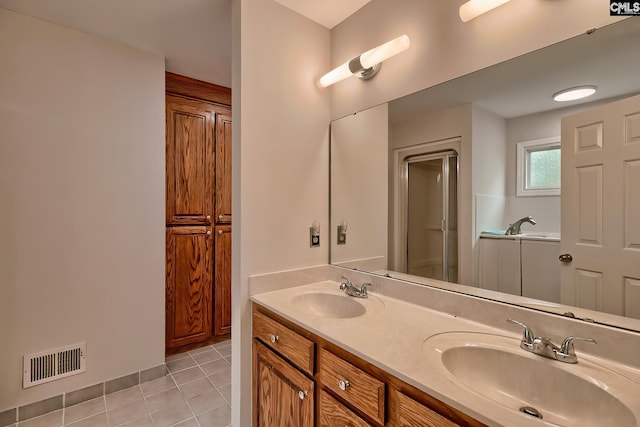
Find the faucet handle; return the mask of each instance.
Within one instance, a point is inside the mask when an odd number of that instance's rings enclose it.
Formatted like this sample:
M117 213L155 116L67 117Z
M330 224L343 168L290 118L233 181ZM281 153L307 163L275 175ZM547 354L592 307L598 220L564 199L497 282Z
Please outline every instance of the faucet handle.
M360 294L361 292L362 297L366 297L368 295L366 286L373 286L373 284L369 282L370 283L363 283L360 289Z
M342 279L346 280L346 282L340 284L340 290L344 290L352 286L352 284L350 280L346 277L345 276L341 276Z
M512 319L507 319L507 323L508 322L519 325L519 326L523 327L523 335L522 339L521 348L524 344L527 348L528 347L532 346L535 338L533 331L525 324L516 320Z
M573 341L577 340L597 344L597 342L592 338L585 338L579 337L571 336L564 339L560 347L559 352L565 355L570 356L575 356L575 351Z

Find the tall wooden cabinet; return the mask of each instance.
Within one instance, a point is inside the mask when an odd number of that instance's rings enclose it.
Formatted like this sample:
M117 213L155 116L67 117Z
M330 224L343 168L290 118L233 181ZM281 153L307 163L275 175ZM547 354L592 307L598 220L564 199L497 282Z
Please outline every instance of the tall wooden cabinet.
M229 89L169 73L166 76L166 333L166 347L168 351L200 343L215 341L230 334L231 314L231 114Z

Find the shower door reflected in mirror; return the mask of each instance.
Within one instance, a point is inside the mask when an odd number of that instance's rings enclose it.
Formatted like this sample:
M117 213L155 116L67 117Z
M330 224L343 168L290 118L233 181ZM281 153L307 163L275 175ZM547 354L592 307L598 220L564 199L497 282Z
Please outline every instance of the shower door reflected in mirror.
M406 228L403 234L406 236L405 257L402 261L404 273L423 277L452 282L457 282L457 186L458 156L453 150L446 152L415 156L405 159L403 167L404 186L404 201L406 205L403 210L407 216L405 222Z

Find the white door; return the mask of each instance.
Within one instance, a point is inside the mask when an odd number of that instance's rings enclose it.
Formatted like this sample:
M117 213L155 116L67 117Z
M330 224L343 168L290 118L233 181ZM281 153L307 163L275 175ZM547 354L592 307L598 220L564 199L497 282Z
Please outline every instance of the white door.
M640 96L636 96L562 118L562 216L561 225L562 291L561 295L562 303L624 316L640 318Z

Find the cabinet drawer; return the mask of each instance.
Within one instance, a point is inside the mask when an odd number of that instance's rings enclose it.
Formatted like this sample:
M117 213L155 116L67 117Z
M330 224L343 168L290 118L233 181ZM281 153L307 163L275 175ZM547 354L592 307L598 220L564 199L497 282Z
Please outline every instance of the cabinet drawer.
M261 313L253 311L253 336L259 339L279 353L308 374L313 375L314 359L314 343L272 319Z
M398 409L398 425L402 427L414 427L418 426L441 427L458 427L458 424L451 421L427 407L399 392L397 393Z
M322 384L351 405L369 416L380 424L384 426L385 414L385 384L357 367L326 350L320 348L319 357L319 379Z
M371 425L340 403L326 392L321 390L319 394L320 422L320 426L325 427L368 427Z

